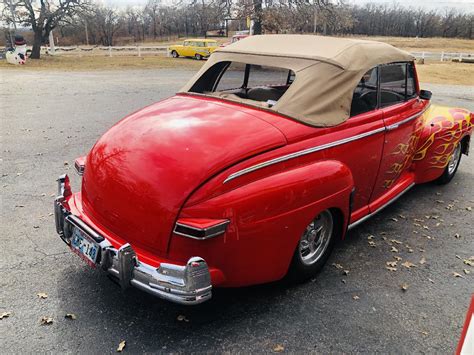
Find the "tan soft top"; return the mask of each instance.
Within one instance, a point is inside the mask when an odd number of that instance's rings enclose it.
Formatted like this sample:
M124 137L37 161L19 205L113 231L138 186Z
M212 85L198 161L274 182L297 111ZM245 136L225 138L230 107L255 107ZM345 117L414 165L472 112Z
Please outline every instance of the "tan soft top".
M245 38L226 47L220 48L212 54L210 58L197 74L182 88L179 92L189 92L198 78L212 66L219 62L227 61L284 68L293 70L296 74L294 82L276 104L269 109L317 127L325 127L340 124L349 118L353 92L364 73L375 66L395 62L413 61L414 57L408 53L385 43L372 41L329 37L306 35L259 35ZM235 95L230 95L228 99L235 101L239 101ZM249 100L242 100L244 102L249 105ZM259 106L258 101L254 104Z

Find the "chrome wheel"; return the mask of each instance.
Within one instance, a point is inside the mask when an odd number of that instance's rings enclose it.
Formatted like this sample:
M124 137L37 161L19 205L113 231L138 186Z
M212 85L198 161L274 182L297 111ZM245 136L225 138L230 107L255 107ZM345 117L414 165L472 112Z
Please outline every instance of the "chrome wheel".
M458 143L452 154L448 163L447 169L449 175L452 175L455 171L459 162L461 155L461 144Z
M320 259L326 250L330 242L333 231L334 221L330 211L326 210L316 217L307 227L300 240L299 249L299 254L304 265L312 265Z

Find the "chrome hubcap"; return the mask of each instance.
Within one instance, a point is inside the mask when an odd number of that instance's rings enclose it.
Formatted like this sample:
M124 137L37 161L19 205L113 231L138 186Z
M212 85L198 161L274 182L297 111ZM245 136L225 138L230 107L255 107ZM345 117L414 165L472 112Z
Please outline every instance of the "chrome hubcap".
M454 150L452 154L448 163L448 172L450 175L453 174L456 168L461 155L461 146L459 143Z
M333 227L333 218L331 213L326 210L314 219L307 227L300 240L299 249L301 260L306 265L312 265L318 261L324 253L328 246L332 235Z

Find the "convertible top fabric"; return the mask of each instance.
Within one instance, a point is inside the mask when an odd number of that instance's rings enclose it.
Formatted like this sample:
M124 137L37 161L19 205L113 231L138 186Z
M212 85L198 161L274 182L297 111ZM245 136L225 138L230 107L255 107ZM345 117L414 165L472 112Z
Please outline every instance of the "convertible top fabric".
M317 127L325 127L337 125L347 120L350 115L350 109L354 90L363 75L370 69L380 64L399 62L413 61L414 57L408 53L385 43L373 41L306 35L258 35L248 37L226 47L220 48L212 54L208 61L192 79L181 89L180 93L190 92L195 82L211 67L217 63L227 61L289 69L293 70L296 74L294 82L276 104L268 109ZM250 100L241 100L235 95L229 95L229 100L252 104ZM255 106L262 107L261 103L255 101Z

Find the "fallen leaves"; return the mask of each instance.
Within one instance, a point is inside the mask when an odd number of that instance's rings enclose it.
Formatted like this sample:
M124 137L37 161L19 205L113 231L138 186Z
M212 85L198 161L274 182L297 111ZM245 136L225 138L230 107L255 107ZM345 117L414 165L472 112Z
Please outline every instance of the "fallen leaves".
M337 269L343 269L343 266L337 263L333 263L332 266L333 266Z
M400 261L402 260L402 258L398 256L393 256L395 260Z
M457 232L454 236L454 238L459 239L461 238L460 234L458 233Z
M41 299L45 299L49 297L48 296L46 293L40 292L41 293L37 293L37 297Z
M467 269L463 269L463 271L465 274L469 274L472 272Z
M405 292L408 290L409 286L409 285L405 283L400 286L402 291Z
M471 257L463 260L463 263L469 266L474 266L474 256Z
M273 348L274 353L275 352L282 352L284 351L284 347L282 345L278 344Z
M4 312L0 313L0 320L5 319L3 318L7 318L11 316L11 312Z
M413 267L415 267L417 266L409 261L404 261L406 262L402 263L402 267L403 266L409 269Z
M183 315L178 315L177 320L181 322L189 322L189 319L185 318L187 317Z
M374 241L370 240L368 243L369 247L376 247L376 243Z
M426 261L425 257L422 257L419 262L419 264L423 265L427 262Z
M124 340L120 342L116 351L118 352L122 352L123 350L126 346L126 341Z
M466 207L467 212L468 211L472 211L472 207L468 206L470 207Z
M386 265L390 267L396 267L397 265L397 261L389 261L391 262L386 262Z
M393 267L386 266L385 268L388 270L393 272L397 271L397 268Z
M390 242L397 244L402 244L402 242L400 241L395 239L391 239Z
M76 315L72 313L67 313L65 316L66 319L74 320L77 319Z
M392 246L390 251L393 252L398 253L399 251L396 247Z
M53 324L53 318L49 317L44 317L40 320L40 324L43 325L49 325Z
M464 278L464 276L457 272L452 272L452 275L456 278Z
M354 295L352 296L353 300L358 300L361 298L357 295Z

